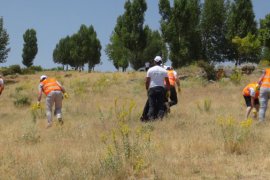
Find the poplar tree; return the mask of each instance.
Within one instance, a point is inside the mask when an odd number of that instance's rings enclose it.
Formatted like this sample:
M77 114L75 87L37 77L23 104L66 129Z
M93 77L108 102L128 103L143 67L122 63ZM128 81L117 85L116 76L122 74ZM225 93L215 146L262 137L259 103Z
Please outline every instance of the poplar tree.
M226 58L227 49L228 45L226 37L226 24L227 8L226 4L227 4L225 0L205 0L203 7L202 13L201 24L201 33L202 37L203 51L204 59L208 61L209 62L220 62L225 60Z
M33 29L27 29L23 36L24 42L23 49L23 53L22 56L23 60L22 62L25 66L29 67L33 65L33 61L38 51L37 39L36 35L36 31Z
M245 37L250 33L253 35L257 35L257 26L253 9L252 1L250 0L234 0L234 1L231 5L229 14L228 18L227 29L228 27L227 38L229 43L230 41L229 58L230 60L234 60L239 64L246 61L246 57L240 55L237 50L237 46L233 45L232 40L234 38L237 36L240 38L244 38Z
M4 18L0 17L0 63L2 63L6 62L6 58L8 57L8 54L10 50L11 49L7 47L9 44L9 36L6 30L7 29L4 29L3 23L3 19Z
M200 57L200 46L199 17L200 12L199 1L195 0L175 0L172 8L169 0L159 0L159 11L161 15L161 22L160 20L162 35L168 45L170 51L169 58L172 62L172 64L175 68L186 65L191 63L194 58Z

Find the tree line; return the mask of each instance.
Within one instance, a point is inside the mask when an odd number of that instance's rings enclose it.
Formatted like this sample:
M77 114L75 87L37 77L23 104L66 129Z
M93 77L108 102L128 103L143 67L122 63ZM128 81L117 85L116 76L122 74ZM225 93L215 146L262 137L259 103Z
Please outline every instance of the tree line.
M232 61L238 64L245 62L253 62L258 63L261 58L270 60L270 13L257 24L255 17L251 0L204 0L203 4L200 0L159 0L160 30L152 30L144 21L145 13L147 10L147 5L146 0L127 0L124 5L124 13L117 18L115 26L110 37L110 41L105 48L105 52L116 69L125 71L129 66L136 70L143 66L147 61L151 61L155 55L161 55L165 63L169 58L175 68L188 65L197 61L202 60L211 64L226 61ZM102 47L93 26L81 25L77 33L60 39L56 45L52 54L54 62L77 69L83 69L84 65L88 63L88 71L93 70L95 66L101 62L100 60ZM32 66L34 58L38 51L36 33L35 29L28 29L23 36L24 40L24 44L22 56L23 64L28 67ZM8 46L9 38L7 31L3 26L3 18L0 18L0 63L4 63L10 50Z

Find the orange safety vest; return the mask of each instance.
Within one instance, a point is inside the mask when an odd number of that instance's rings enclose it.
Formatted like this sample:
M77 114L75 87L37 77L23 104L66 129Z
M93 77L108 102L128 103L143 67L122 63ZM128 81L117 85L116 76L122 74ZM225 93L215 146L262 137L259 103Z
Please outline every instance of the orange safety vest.
M265 74L261 82L261 87L268 88L270 88L270 69L266 69L265 72Z
M259 92L260 91L256 90L256 83L250 83L252 84L248 84L243 90L243 95L246 96L250 96L250 93L249 88L253 88L255 92L255 98L256 100L259 96Z
M48 78L44 80L40 83L42 85L42 89L45 94L46 94L46 96L52 91L61 91L61 87L58 85L56 80L52 78Z
M167 73L168 71L168 75L169 81L171 86L175 86L176 80L176 78L174 74L174 70L168 70Z

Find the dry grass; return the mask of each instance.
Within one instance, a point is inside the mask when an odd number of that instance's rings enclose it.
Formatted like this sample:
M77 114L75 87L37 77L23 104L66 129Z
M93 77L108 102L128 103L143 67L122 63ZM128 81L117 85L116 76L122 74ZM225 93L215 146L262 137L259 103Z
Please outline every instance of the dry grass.
M182 92L179 98L179 104L173 107L169 116L162 121L147 123L141 123L139 119L146 99L146 92L144 86L145 73L102 73L54 72L46 72L48 76L53 76L63 83L71 97L63 102L63 113L65 124L61 128L56 122L51 129L45 129L46 119L41 113L34 122L30 106L14 106L15 95L18 90L33 103L36 102L38 79L41 74L22 76L18 77L19 83L8 85L0 98L0 123L0 179L270 179L270 146L269 121L270 115L267 111L267 122L261 126L252 125L248 135L238 151L231 152L226 150L221 128L217 121L220 117L225 119L233 116L237 123L245 119L245 105L241 93L242 89L246 84L259 78L259 73L244 77L239 85L223 81L210 84L201 80L191 79L182 81ZM131 154L129 158L125 155L127 151ZM108 154L108 146L113 150ZM64 75L72 73L69 78ZM116 142L118 150L114 148Z

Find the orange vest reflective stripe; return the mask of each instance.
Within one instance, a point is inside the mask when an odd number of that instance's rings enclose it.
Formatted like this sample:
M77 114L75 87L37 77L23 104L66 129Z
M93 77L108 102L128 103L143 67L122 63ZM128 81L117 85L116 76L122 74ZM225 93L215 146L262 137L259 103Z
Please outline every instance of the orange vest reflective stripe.
M44 80L41 82L43 92L47 95L46 96L52 91L61 91L61 87L57 84L56 80L52 78L48 78Z
M252 84L248 84L243 90L243 95L246 96L250 96L250 93L249 88L253 88L255 92L255 96L256 100L259 96L259 91L257 91L259 90L255 91L256 89L256 83L250 83Z
M265 74L261 82L262 82L261 87L268 88L270 88L270 69L266 69L265 72Z
M176 78L174 72L174 70L168 70L167 73L168 71L168 75L169 81L171 86L175 86Z

